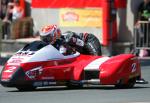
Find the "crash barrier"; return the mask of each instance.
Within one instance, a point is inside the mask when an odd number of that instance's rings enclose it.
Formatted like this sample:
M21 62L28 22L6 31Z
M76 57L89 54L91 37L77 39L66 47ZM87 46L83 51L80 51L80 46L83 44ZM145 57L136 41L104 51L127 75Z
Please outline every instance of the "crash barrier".
M0 19L0 38L2 35L2 19Z
M33 36L33 19L30 17L24 17L26 18L19 19L13 22L12 21L11 30L11 37L9 38L13 39L24 38L28 37Z
M135 27L134 32L135 38L134 39L134 43L135 49L150 49L150 21L139 21L139 25Z
M1 50L2 50L1 46L2 42L1 44L2 36L2 20L0 18L0 58L1 56Z

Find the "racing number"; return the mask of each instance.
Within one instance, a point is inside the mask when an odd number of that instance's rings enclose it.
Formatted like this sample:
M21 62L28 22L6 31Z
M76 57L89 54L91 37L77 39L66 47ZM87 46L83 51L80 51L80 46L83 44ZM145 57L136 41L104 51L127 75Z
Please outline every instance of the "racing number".
M136 71L136 63L133 63L132 66L132 72L131 70L132 73Z

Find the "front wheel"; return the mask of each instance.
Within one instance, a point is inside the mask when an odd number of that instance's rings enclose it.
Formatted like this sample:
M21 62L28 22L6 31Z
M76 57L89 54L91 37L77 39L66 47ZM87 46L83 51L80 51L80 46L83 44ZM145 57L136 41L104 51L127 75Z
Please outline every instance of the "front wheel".
M20 91L34 91L36 88L37 87L31 86L17 86L16 88Z

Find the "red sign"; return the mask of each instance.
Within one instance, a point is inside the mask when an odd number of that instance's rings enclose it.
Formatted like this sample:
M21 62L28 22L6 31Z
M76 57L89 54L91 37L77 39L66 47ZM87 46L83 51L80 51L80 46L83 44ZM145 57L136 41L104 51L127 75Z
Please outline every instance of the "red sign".
M103 0L32 0L32 3L31 4L33 8L67 8L65 7L78 8L93 7L102 7L102 1L105 1ZM114 0L115 2L115 6L118 8L125 8L127 3L127 0ZM109 2L109 0L104 0L107 2Z
M32 0L32 7L35 8L62 8L69 7L76 8L91 7L100 7L101 5L101 0Z
M118 8L126 8L127 4L127 0L115 0L115 7Z

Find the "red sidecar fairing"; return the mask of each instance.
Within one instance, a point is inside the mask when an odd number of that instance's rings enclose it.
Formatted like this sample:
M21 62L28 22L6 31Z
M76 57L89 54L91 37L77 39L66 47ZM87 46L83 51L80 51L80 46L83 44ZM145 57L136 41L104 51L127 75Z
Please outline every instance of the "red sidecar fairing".
M136 57L131 54L124 54L112 57L111 58L107 57L98 56L84 55L77 53L73 54L75 55L64 56L57 50L53 47L50 45L48 45L43 48L37 51L32 51L28 50L24 51L21 50L17 52L14 56L9 59L4 68L1 75L1 84L8 87L10 86L14 87L22 85L24 86L28 85L37 86L60 85L66 85L67 82L73 82L85 84L86 83L108 85L114 85L118 83L122 83L123 84L127 83L130 79L135 78L140 78L141 76L141 72L139 63Z

